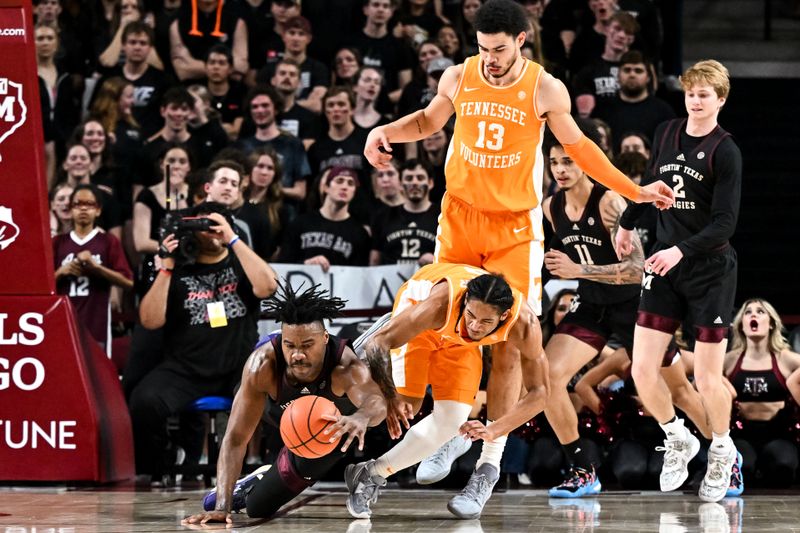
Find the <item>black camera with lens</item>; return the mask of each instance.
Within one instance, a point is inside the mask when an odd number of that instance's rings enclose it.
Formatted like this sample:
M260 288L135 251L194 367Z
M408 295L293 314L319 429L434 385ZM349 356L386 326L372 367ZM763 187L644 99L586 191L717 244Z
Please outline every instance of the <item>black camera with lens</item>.
M159 248L159 257L173 257L178 265L195 264L200 248L200 244L195 234L198 231L210 231L218 225L215 221L206 217L190 216L182 216L175 212L168 212L164 218L159 229L159 238L161 242L168 235L173 234L179 244L172 253L167 252L163 246Z

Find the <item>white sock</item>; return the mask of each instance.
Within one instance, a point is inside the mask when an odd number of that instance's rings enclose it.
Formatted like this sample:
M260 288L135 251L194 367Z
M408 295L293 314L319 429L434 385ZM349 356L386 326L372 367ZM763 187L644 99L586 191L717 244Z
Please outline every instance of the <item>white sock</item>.
M687 431L684 425L684 420L676 416L674 420L663 424L659 424L662 429L665 433L668 439L680 439L682 440L687 438Z
M410 429L399 443L375 461L370 470L370 474L385 478L403 469L418 463L433 454L445 443L458 433L459 426L467 421L472 405L450 400L435 401L432 413L416 424Z
M717 454L726 455L730 452L730 448L733 446L733 442L729 435L730 431L725 431L724 433L720 434L712 432L712 441L709 452Z
M476 469L485 463L489 463L497 469L498 473L500 472L500 464L507 439L507 436L497 437L494 441L483 441L481 454L476 464ZM487 426L492 424L492 421L487 421Z

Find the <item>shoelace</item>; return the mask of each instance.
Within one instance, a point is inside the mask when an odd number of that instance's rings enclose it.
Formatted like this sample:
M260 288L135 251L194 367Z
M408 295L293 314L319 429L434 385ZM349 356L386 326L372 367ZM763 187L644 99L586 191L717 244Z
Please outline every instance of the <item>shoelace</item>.
M462 494L466 497L477 500L481 494L485 492L489 487L490 484L486 475L482 475L474 476L466 486Z
M687 447L687 442L680 440L665 440L664 442L665 446L661 446L655 447L656 451L665 451L664 465L671 468L677 465L681 457L680 453L682 453Z
M434 464L435 466L440 467L444 465L445 459L449 454L451 446L449 442L447 444L437 451L434 455L430 457L430 462Z
M379 494L379 489L384 486L385 486L386 482L380 483L380 484L373 481L371 476L369 482L360 481L355 492L361 495L365 502L374 503L376 502Z

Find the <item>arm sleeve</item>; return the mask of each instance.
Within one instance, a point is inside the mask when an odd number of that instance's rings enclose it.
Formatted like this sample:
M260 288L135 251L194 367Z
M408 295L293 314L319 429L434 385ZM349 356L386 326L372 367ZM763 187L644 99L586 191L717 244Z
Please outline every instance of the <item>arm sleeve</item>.
M613 165L598 146L583 134L577 143L563 146L568 156L578 164L581 169L598 182L628 199L634 201L638 199L640 192L640 187L633 182Z
M734 234L740 206L742 173L742 162L740 150L729 137L718 148L715 153L713 162L716 180L711 205L711 222L698 233L687 239L677 245L683 254L688 257L713 250L723 245Z

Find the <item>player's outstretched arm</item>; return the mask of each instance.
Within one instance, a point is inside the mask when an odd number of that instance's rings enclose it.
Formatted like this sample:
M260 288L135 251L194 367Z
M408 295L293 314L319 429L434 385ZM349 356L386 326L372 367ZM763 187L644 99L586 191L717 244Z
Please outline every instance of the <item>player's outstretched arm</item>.
M539 112L546 117L548 125L567 153L587 174L597 181L628 199L638 203L651 202L661 209L669 208L674 202L674 193L664 182L658 182L642 187L635 184L613 165L599 147L581 132L570 113L571 104L568 91L561 81L548 74L544 74L540 84L540 89L537 101Z
M426 330L439 328L444 325L449 301L449 288L447 283L439 283L432 289L428 298L416 305L410 305L393 316L367 343L364 349L365 357L371 373L372 379L376 382L387 401L387 427L392 438L398 438L401 432L399 424L403 425L408 429L410 425L409 421L413 413L411 406L399 399L391 374L391 366L390 349L401 347Z
M482 439L490 441L507 434L531 419L544 410L546 402L550 394L549 367L542 345L541 329L535 315L525 303L519 318L512 329L504 350L518 354L521 359L523 379L527 394L514 405L511 410L487 427L477 420L468 421L461 426L460 433L474 440Z
M274 382L274 349L270 343L266 343L254 351L248 359L243 370L241 385L235 396L226 432L222 442L217 465L217 497L215 510L186 517L183 522L189 524L224 521L232 524L231 511L233 488L241 469L248 444L261 418L265 407L268 385Z
M367 366L349 347L344 353L340 364L334 371L332 377L332 385L339 390L343 389L348 398L358 409L354 414L347 416L340 415L336 417L326 415L322 417L335 422L323 432L335 441L347 433L348 437L344 442L341 449L345 452L352 442L357 439L359 443L358 450L363 450L365 433L367 428L376 426L386 418L386 401L378 385L372 378Z
M443 74L439 83L437 94L425 108L404 116L391 123L371 129L364 148L364 154L370 164L377 168L386 168L392 158L390 143L397 143L414 142L425 138L441 130L455 111L452 100L460 76L462 65L456 65L448 68Z

